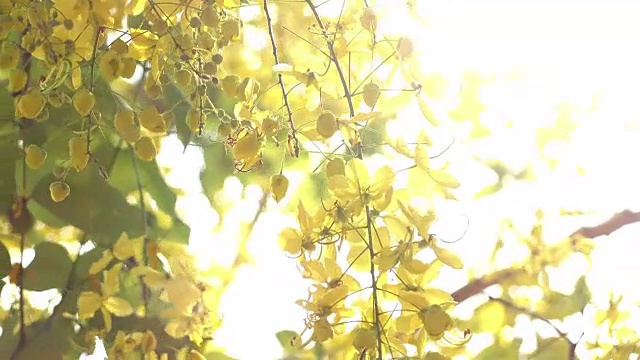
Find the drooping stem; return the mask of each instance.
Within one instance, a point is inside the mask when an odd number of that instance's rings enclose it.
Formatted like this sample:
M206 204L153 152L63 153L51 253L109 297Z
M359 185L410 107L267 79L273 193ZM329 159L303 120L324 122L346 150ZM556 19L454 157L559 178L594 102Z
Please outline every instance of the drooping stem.
M374 262L375 252L373 245L373 222L370 205L365 206L367 226L367 241L366 243L370 257L370 268L369 270L371 281L373 307L375 328L377 341L377 359L382 360L382 326L380 322L380 311L377 290L377 280L375 266ZM317 11L316 7L311 0L305 0L310 8L317 23L326 41L331 59L335 66L344 91L344 95L347 101L349 109L349 114L352 119L355 115L355 110L350 89L339 61L334 49L334 41L329 35ZM363 159L362 148L360 145L356 154L356 158Z
M282 74L278 73L278 80L282 94L285 108L287 112L287 117L290 130L290 135L293 141L294 156L299 158L300 148L299 140L296 135L296 129L293 121L291 108L288 101L288 94L285 87ZM268 0L263 1L265 15L267 20L267 27L271 42L274 59L276 65L280 64L279 56L272 25L272 21L268 7Z

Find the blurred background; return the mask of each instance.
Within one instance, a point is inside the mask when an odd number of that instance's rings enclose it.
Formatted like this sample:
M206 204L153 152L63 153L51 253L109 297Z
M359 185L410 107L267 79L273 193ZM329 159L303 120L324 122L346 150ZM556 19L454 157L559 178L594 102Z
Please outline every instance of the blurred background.
M434 285L453 292L472 279L501 269L532 263L531 229L538 224L543 232L541 248L559 244L580 227L597 225L623 210L640 211L640 175L634 157L640 153L640 113L637 109L640 78L640 4L629 1L488 1L454 0L402 1L368 1L378 17L378 31L387 39L410 38L415 48L412 58L402 63L389 61L376 70L374 77L391 89L407 88L410 79L422 85L431 111L441 124L429 134L442 150L453 144L437 161L447 162L462 186L453 191L459 201L437 200L438 221L432 230L444 239L462 239L448 246L463 258L465 270L444 269ZM297 224L291 213L300 200L314 208L323 185L320 175L310 173L308 165L293 163L284 168L292 187L279 205L269 198L263 206L262 187L247 182L248 175L222 172L224 145L188 146L183 153L181 141L175 136L166 139L157 162L167 170L167 183L182 190L177 202L178 212L192 229L189 243L202 269L234 268L220 305L224 321L214 340L229 356L241 359L275 359L282 356L282 347L275 335L280 330L302 331L305 314L293 301L306 297L307 287L293 261L280 250L276 239L281 228ZM545 270L549 289L581 305L574 314L551 321L574 341L583 340L576 350L581 360L601 357L613 346L591 349L585 343L633 343L640 328L640 292L633 275L640 273L637 256L640 225L632 225L593 240L593 249L588 255L572 254ZM495 286L457 306L454 314L475 333L462 358L513 358L534 351L545 337L558 336L549 324L521 313L478 307L487 302L487 295L498 297L508 292L512 300L538 310L543 293L531 285L508 290ZM240 43L229 48L225 58L234 58L230 71L256 77L264 86L273 83L273 60L262 5L242 5L238 10L245 29ZM275 2L270 8L283 62L322 73L322 61L297 57L315 50L300 38L312 38L308 27L313 21L303 2ZM404 106L386 117L388 121L370 124L379 132L388 131L389 136L415 142L415 130L424 126L425 120L412 92L389 91L382 94ZM357 19L363 6L360 1L329 0L317 8L322 17ZM597 321L619 295L623 298L616 309L626 318L617 333ZM313 151L332 151L330 144L320 148L306 147L305 163L320 164L323 157ZM266 156L265 176L279 168L283 153L276 151ZM582 277L591 296L588 300L573 296ZM398 173L398 183L419 184L408 172ZM272 91L272 98L265 97L265 108L280 103L278 91ZM292 94L296 108L304 107L304 94ZM387 160L390 152L382 146L377 149ZM318 37L312 42L325 49ZM402 159L393 168L402 169ZM354 54L359 51L354 40Z

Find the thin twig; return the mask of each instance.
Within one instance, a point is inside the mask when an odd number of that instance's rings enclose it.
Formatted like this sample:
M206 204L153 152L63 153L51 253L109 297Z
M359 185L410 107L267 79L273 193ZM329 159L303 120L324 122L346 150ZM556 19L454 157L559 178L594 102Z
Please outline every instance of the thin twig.
M25 235L25 231L20 231L20 263L18 280L19 294L19 321L20 325L19 334L19 338L17 346L12 356L12 359L15 355L19 354L26 344L26 326L25 321L24 276L24 267L23 263L24 259L25 242L26 240ZM23 156L22 171L22 192L26 192L27 183L26 176L26 155ZM20 205L25 206L24 202Z
M143 245L142 256L143 265L147 266L149 262L148 253L148 247L150 240L148 234L147 212L144 200L144 193L140 173L138 161L136 157L134 149L132 145L128 144L131 151L131 157L138 189L140 206L142 214L143 230ZM147 286L144 281L141 281L142 286L141 291L141 296L143 301L146 317L147 309L147 304L151 294L150 290Z
M315 6L311 0L305 0L309 6L314 16L317 23L321 30L324 37L325 37L331 58L334 63L343 87L343 88L348 104L351 118L355 117L355 111L354 107L347 82L347 81L342 70L334 49L333 42L330 38L318 13Z
M501 303L503 305L520 313L527 315L532 318L543 321L551 327L559 336L565 340L570 344L573 344L568 338L568 334L561 330L556 326L548 319L541 315L533 311L523 307L517 305L505 299L488 296L489 300Z
M299 157L300 150L300 146L298 138L296 136L296 131L295 126L293 122L292 113L288 100L287 92L284 83L282 74L278 72L278 80L283 95L283 99L285 107L287 112L288 122L290 129L290 134L293 140L294 157ZM278 65L280 64L277 47L273 31L272 24L272 20L268 8L268 1L264 0L264 10L267 21L267 26L272 46L272 50L274 58L275 64Z
M495 301L500 303L506 307L514 310L518 312L526 315L530 317L544 322L547 324L558 334L559 338L555 338L564 340L567 344L569 348L567 356L568 360L574 360L576 355L575 351L578 344L583 337L584 332L576 342L570 340L567 333L561 330L548 319L541 315L533 311L523 307L517 305L505 299L488 296L490 301ZM541 347L538 351L542 350Z
M93 47L91 60L90 73L90 79L89 90L93 95L94 87L94 74L95 64L97 57L98 44L100 36L102 32L102 27L98 26L95 37ZM87 129L87 139L86 143L87 149L87 155L91 158L93 158L90 148L92 127L91 114L90 112L86 118L88 122Z

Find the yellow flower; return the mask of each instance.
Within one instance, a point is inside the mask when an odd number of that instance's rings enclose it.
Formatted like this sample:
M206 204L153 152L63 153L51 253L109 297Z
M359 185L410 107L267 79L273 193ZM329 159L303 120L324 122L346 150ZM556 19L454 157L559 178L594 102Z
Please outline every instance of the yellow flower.
M428 231L431 224L435 218L435 216L432 212L428 212L427 215L421 215L415 210L409 207L404 206L401 202L398 202L400 209L411 225L412 225L417 229L418 235L426 241L426 245L432 249L439 260L445 264L455 269L463 269L463 264L460 258L453 252L447 249L438 247L435 242L435 237Z
M81 293L78 298L78 314L81 319L87 319L91 318L95 315L96 311L100 310L103 316L106 330L110 332L112 323L111 314L120 317L125 317L133 314L133 307L124 299L114 296L119 290L118 275L124 264L120 263L115 265L109 270L104 272L104 281L101 285L101 292L86 291Z
M154 333L148 330L144 332L138 332L126 333L122 331L117 331L113 344L109 349L107 353L109 358L117 359L126 358L141 358L145 360L155 360L159 358L154 351L157 343Z
M409 304L408 308L413 310L404 314L395 319L395 326L396 330L402 333L411 334L418 333L417 337L426 336L434 340L440 340L445 334L445 332L451 330L453 326L453 318L445 311L456 303L430 304L421 294L410 292L401 292L399 295Z
M301 230L299 230L292 228L286 228L279 233L279 242L281 249L293 255L298 255L303 250L311 252L315 249L315 242L318 241L320 230L325 219L325 212L318 210L314 216L308 214L301 201L298 203L298 222Z
M328 289L334 288L343 284L347 286L347 289L352 290L358 289L360 286L357 280L350 275L345 273L342 268L338 265L336 261L330 258L324 258L323 262L316 260L309 261L305 260L300 262L301 266L304 268L303 277L311 279L319 283L325 288Z
M358 215L364 206L371 205L376 211L382 211L387 208L391 200L393 192L393 185L395 178L395 173L391 167L387 165L382 166L375 171L372 180L369 174L369 170L364 162L358 158L354 158L349 161L346 166L344 175L338 174L331 176L328 180L330 190L333 196L337 198L342 204L355 203L354 214Z
M98 273L105 269L111 262L114 258L120 261L124 261L132 257L139 261L142 259L142 248L143 238L130 239L124 231L111 249L105 250L101 258L91 265L88 273L92 275Z

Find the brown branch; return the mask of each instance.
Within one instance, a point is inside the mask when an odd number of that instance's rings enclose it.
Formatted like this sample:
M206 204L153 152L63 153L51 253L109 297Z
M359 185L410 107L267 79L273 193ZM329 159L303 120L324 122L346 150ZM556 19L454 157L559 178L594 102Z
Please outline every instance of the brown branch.
M482 293L487 288L493 285L501 283L513 278L520 273L524 273L524 270L520 268L511 268L500 270L490 274L484 275L469 282L459 289L452 293L453 300L459 303L464 301L473 296Z
M464 301L471 297L480 293L490 286L502 283L514 278L518 275L524 273L523 268L511 268L501 270L476 278L452 293L453 299L459 303ZM610 218L602 223L591 227L582 227L575 231L568 237L568 241L579 237L590 238L595 238L599 236L609 235L615 231L627 225L640 222L640 212L633 212L629 210L625 210L615 214Z
M609 235L615 231L627 225L640 222L640 212L633 212L629 210L625 210L615 214L610 218L604 222L598 225L590 227L582 227L572 234L571 237L579 236L587 238L595 238L599 236Z

